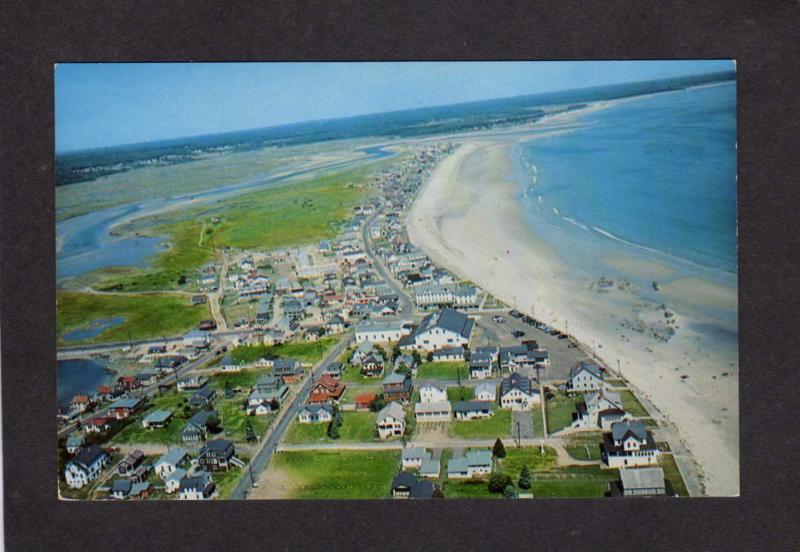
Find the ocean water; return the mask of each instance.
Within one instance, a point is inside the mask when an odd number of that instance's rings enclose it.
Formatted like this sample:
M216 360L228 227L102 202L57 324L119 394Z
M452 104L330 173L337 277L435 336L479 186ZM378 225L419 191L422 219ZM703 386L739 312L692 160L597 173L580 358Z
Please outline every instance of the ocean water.
M617 247L630 253L689 267L722 282L735 284L737 271L736 100L735 82L689 89L626 100L610 108L585 115L579 119L585 126L569 132L523 143L515 151L515 175L522 183L530 223L538 234L562 243L566 240L583 245L570 253L587 259Z
M73 396L80 394L93 394L99 386L112 380L114 378L106 372L105 364L98 360L90 359L73 359L57 361L57 398L59 406L65 407L69 405Z

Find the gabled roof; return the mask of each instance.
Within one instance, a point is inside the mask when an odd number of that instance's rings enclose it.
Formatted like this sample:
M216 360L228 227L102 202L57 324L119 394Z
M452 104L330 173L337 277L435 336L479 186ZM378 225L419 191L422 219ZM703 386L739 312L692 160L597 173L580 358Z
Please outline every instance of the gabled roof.
M76 455L72 461L73 462L83 467L88 467L102 457L106 455L105 451L97 445L91 445L83 449Z
M234 443L231 441L223 439L217 439L210 441L208 441L201 451L201 454L207 452L205 451L223 452L223 453L234 447Z
M464 339L469 339L474 323L474 321L461 312L448 308L446 308L438 313L434 313L427 316L421 323L417 331L418 334L435 328L443 329L461 335Z
M612 405L612 407L622 409L624 410L622 401L619 393L610 391L602 390L593 393L584 395L584 400L588 409L592 410L601 407L604 401L606 401Z
M111 494L121 493L127 496L131 492L132 483L130 479L118 479L113 481L111 487Z
M405 420L405 412L403 408L399 403L393 401L389 403L378 413L377 420L381 420L389 416L393 417L396 419Z
M415 403L414 407L415 413L428 413L451 412L452 408L449 401L438 401L434 402L426 403L421 402Z
M177 448L169 451L161 456L158 460L155 465L157 466L161 464L167 464L175 466L183 460L188 454L188 453L185 449Z
M421 459L430 458L431 454L425 448L421 447L406 447L402 449L402 459L405 460Z
M632 435L637 439L643 441L647 439L648 433L644 423L636 420L624 420L626 421L617 422L611 425L613 439L616 441L621 441L627 438L629 434Z
M599 366L590 363L580 362L578 366L570 368L570 380L582 372L586 372L595 377L601 380L604 380L604 375Z
M410 472L404 471L400 471L394 478L392 484L392 488L395 489L399 487L407 487L412 488L417 482L416 477Z
M200 427L205 427L209 418L213 416L217 416L217 412L214 410L207 411L201 411L196 413L187 423Z
M145 417L143 421L150 423L162 423L168 420L173 414L169 411L161 410L157 410L152 412Z
M398 373L394 372L384 378L382 384L385 385L393 385L402 384L406 381L407 377L403 374Z
M306 411L312 416L317 415L319 411L324 411L332 415L332 405L325 403L327 404L306 404L301 410L301 412Z
M514 371L510 376L504 377L501 381L500 395L503 396L514 389L518 389L528 395L538 394L538 390L534 389L530 378Z
M127 408L129 409L134 408L139 405L142 401L142 399L138 397L132 397L128 398L123 398L118 400L111 404L109 408L113 409L118 408Z
M624 468L620 469L620 476L622 483L624 489L647 489L662 488L665 486L664 477L664 470L660 467L644 467L640 468Z
M483 382L476 385L474 393L476 395L482 392L489 392L493 395L497 394L496 393L496 389L495 385L487 382Z
M494 407L494 403L490 401L460 401L455 404L454 411L457 412L469 412L481 410L492 410Z

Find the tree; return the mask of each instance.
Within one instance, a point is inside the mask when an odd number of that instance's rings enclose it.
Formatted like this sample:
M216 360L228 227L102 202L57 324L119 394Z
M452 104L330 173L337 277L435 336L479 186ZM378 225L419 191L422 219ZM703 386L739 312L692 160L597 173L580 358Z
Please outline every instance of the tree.
M386 402L382 395L377 395L370 404L370 410L374 412L378 412L385 406Z
M432 352L428 352L426 358L428 362L432 362L433 358L433 354Z
M420 351L414 350L412 352L412 356L415 362L415 363L419 364L421 361L421 356L419 352Z
M488 490L492 493L498 493L503 492L506 487L512 483L511 477L506 474L500 472L496 472L492 474L488 483Z
M182 285L186 284L187 280L186 276L183 274L181 274L177 281L178 285Z
M402 352L399 345L399 341L397 344L396 342L392 349L392 357L391 357L393 361L402 354Z
M503 494L505 498L518 498L517 493L513 485L513 483L509 483L505 488L503 491Z
M497 438L493 448L493 456L500 459L505 458L507 454L505 447L501 439Z
M340 435L339 429L337 424L333 421L329 424L327 432L328 437L334 440L339 439Z
M530 489L532 485L532 475L526 463L522 468L519 476L518 485L520 489Z
M278 400L276 399L272 399L270 402L270 406L271 410L275 411L279 409L280 408L280 404Z
M220 428L220 423L219 418L215 415L210 415L206 421L206 425L209 430L213 432L217 432Z
M249 442L256 442L258 439L252 426L250 422L251 421L248 421L245 428L246 437L246 441Z
M432 496L434 498L445 498L445 496L443 492L440 487L436 486L433 491Z

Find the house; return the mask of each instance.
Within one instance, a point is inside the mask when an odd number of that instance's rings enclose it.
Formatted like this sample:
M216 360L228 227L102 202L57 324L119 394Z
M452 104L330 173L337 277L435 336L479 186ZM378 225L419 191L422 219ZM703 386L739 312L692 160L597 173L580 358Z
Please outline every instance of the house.
M110 415L117 419L125 419L140 408L143 402L141 398L137 397L120 398L109 406L109 412Z
M600 367L594 364L584 362L580 362L578 366L570 368L570 375L567 384L567 390L571 393L587 393L596 391L608 388L604 378L604 374Z
M376 420L376 424L378 432L380 438L384 440L393 437L398 437L404 434L406 425L405 418L405 412L402 406L396 402L389 402L378 414Z
M375 352L371 352L362 360L360 372L365 377L379 377L383 374L384 368L384 358Z
M445 401L425 402L419 402L414 404L415 418L419 423L432 422L450 422L452 415L452 407L450 401L444 400Z
M488 450L470 450L464 456L450 459L447 467L449 479L468 479L482 476L490 474L492 469L492 453Z
M308 401L311 404L338 403L346 389L346 385L330 376L322 376L312 385Z
M67 438L65 445L65 449L68 454L73 455L77 454L84 446L85 442L84 436L78 433L74 433Z
M335 314L331 319L326 322L324 326L329 334L337 334L341 333L345 331L345 322L341 315Z
M441 468L440 465L440 461L432 458L424 459L418 470L421 477L437 479L439 477Z
M312 342L316 342L320 340L324 336L326 332L324 328L320 326L313 326L305 328L304 339L307 341Z
M158 459L154 465L154 470L159 477L165 480L171 474L175 472L184 464L188 456L188 451L181 448L177 448L169 451L164 454Z
M108 418L104 417L97 417L90 420L84 424L84 431L87 433L101 433L106 431L111 428L111 425Z
M403 470L410 469L419 469L421 466L424 460L431 458L431 453L424 448L420 447L403 447L401 455L401 466Z
M187 476L187 471L182 468L177 468L169 474L164 477L165 487L165 491L169 494L174 493L179 490L180 481Z
M138 449L133 449L117 466L117 471L119 475L127 476L131 475L134 471L144 460L144 452Z
M141 423L143 428L148 429L158 429L167 427L172 417L172 412L164 410L157 410L152 412L143 418Z
M103 449L96 445L91 445L79 451L75 457L66 464L64 473L67 485L73 488L81 488L99 476L102 469L109 460L109 456Z
M479 401L494 402L496 401L496 388L494 384L483 382L475 386L474 393L474 398Z
M201 320L198 324L198 328L200 331L207 332L212 331L217 329L216 321L209 319L206 320ZM198 347L195 345L196 348L203 348L202 346Z
M535 388L531 379L517 372L514 372L509 376L502 378L500 388L500 403L501 407L519 411L531 410L533 406L540 404L541 399L539 390Z
M155 384L159 377L160 373L156 371L146 370L140 372L135 376L139 381L139 387L149 386Z
M376 397L376 393L363 393L355 396L355 409L363 411L365 410L369 410Z
M355 337L356 343L360 343L369 342L373 343L392 342L397 342L404 336L410 334L411 330L411 326L406 322L402 321L396 321L392 322L367 322L356 324Z
M420 397L419 398L421 403L429 403L447 401L448 399L446 386L435 383L424 383L419 388Z
M391 493L393 498L432 498L436 487L433 482L425 480L419 482L415 475L406 471L402 471L395 476L392 482L392 486Z
M460 346L455 347L447 347L434 351L431 355L431 359L433 363L442 362L463 362L465 359L466 350Z
M196 391L188 401L189 405L194 408L203 408L209 406L212 404L216 394L215 390L209 386L205 386Z
M299 320L305 317L305 309L301 301L292 297L287 297L283 303L283 314L292 320Z
M340 379L343 374L345 369L344 365L340 362L331 362L323 367L322 376L328 376L336 380Z
M215 485L210 473L203 471L197 471L191 476L185 476L179 481L178 498L182 500L205 500L213 498L215 494Z
M659 455L659 451L652 434L642 422L634 420L627 420L612 424L610 433L605 433L603 437L603 443L601 447L601 456L605 464L611 468L619 468L631 466L637 466L657 464Z
M71 404L72 408L75 412L82 413L88 410L94 404L91 398L85 395L77 395L72 398Z
M376 350L374 346L371 342L363 342L359 344L351 356L350 363L354 365L360 365L363 361L370 353L374 353Z
M244 367L244 362L236 363L231 356L225 355L222 359L220 363L220 367L223 372L237 372L241 371Z
M267 414L271 409L273 401L276 401L279 405L289 393L289 389L282 378L272 375L266 375L261 377L257 380L253 390L248 397L247 408L249 413L254 413L258 415Z
M408 354L400 354L395 358L394 363L394 371L397 372L405 370L405 371L409 371L413 378L416 375L419 363L415 359L412 355Z
M404 403L409 402L413 391L413 384L410 376L397 373L392 373L384 378L382 383L384 400L393 401L398 401Z
M227 471L230 469L235 452L235 447L233 442L225 439L215 439L207 443L201 450L198 459L198 465L203 469L214 472L219 471Z
M207 303L207 296L202 294L197 294L199 295L193 295L191 298L191 304L194 305L201 305Z
M149 474L150 469L150 465L141 464L130 474L130 478L133 483L137 483L144 482L147 478Z
M638 468L622 468L619 470L621 487L623 496L661 496L666 494L666 486L664 476L664 470L660 467L640 467Z
M333 407L329 404L307 404L298 412L298 422L306 424L319 423L327 423L332 421L333 417Z
M295 383L300 379L303 373L303 370L300 362L294 359L284 359L280 358L274 360L272 363L272 371L273 375L282 378L285 383Z
M187 391L191 391L199 389L206 385L208 379L202 376L194 376L184 379L179 379L177 385L177 390L180 392Z
M469 367L469 379L483 380L491 377L493 370L493 362L490 356L477 353L473 353L470 358Z
M474 321L462 313L446 307L438 313L432 313L425 317L417 328L409 335L410 339L400 345L401 347L427 351L431 351L447 347L453 347L459 345L467 347L470 339Z
M183 336L183 345L186 347L200 349L208 348L210 344L210 334L204 331L198 330L193 330Z
M129 497L133 484L130 479L118 479L113 481L110 490L110 494L111 498L119 500L126 499Z
M132 500L145 500L149 498L151 493L154 491L154 486L150 483L144 480L132 482L131 488L129 493L128 498Z
M609 431L612 423L631 417L626 413L619 393L602 389L596 392L584 395L584 399L576 405L577 412L570 427L584 429L595 429L600 428L605 431Z
M153 345L148 347L147 351L145 354L145 358L150 359L155 358L159 356L167 354L167 349L166 345Z
M119 386L113 385L115 386L104 384L99 386L97 392L96 396L101 400L112 400L121 394L122 394L123 390Z
M181 355L169 355L160 357L156 362L154 367L161 373L170 370L174 370L174 369L188 361L188 357Z
M197 413L188 420L186 425L182 431L182 440L185 442L196 442L204 440L207 436L208 432L208 423L210 419L218 419L216 410L210 410L208 411L202 411Z
M492 402L472 400L473 401L460 401L456 403L454 408L455 418L458 420L463 420L482 419L491 417L494 413L494 403Z
M124 391L128 392L133 391L141 387L141 381L137 377L133 376L122 376L117 379L117 384L121 386Z

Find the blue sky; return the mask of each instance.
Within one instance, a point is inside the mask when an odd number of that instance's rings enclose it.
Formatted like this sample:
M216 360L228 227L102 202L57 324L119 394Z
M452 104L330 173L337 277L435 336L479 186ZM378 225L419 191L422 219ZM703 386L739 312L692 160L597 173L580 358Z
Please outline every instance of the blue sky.
M732 69L733 61L706 61L534 62L268 63L64 64L57 65L55 74L56 126L56 151L66 151L271 126L302 121L332 118L470 101Z

